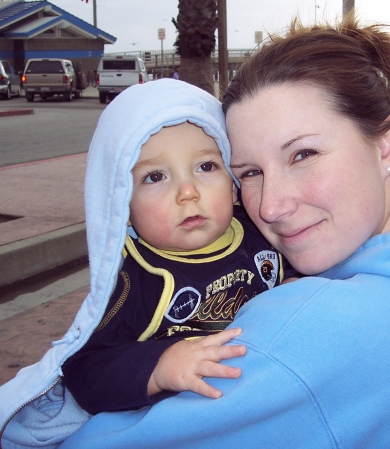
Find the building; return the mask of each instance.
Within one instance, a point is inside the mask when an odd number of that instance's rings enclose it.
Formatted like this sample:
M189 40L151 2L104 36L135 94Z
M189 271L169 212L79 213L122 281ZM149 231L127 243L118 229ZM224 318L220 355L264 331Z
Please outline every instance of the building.
M69 59L75 62L80 61L85 72L96 69L100 58L104 51L105 44L115 44L116 38L54 5L45 0L32 1L22 0L0 0L0 58L9 60L17 71L22 71L27 60L31 58L46 58L53 57Z

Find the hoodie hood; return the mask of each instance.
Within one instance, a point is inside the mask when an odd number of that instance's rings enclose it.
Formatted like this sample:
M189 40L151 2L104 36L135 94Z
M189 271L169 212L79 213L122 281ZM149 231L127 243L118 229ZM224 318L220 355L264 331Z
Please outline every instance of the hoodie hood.
M129 87L110 103L102 114L92 140L88 156L85 189L86 226L91 276L91 300L100 309L96 320L100 318L115 284L117 275L122 259L121 253L124 245L129 217L129 204L132 196L133 182L131 171L139 157L142 145L146 143L151 136L159 131L162 127L176 125L187 121L203 128L205 133L214 138L222 154L223 159L229 171L230 155L230 148L226 133L225 120L220 103L217 99L203 90L182 81L171 79L163 79Z

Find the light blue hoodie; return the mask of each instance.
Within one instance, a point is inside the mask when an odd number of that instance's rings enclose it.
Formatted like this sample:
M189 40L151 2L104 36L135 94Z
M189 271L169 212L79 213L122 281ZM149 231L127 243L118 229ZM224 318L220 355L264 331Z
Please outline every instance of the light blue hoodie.
M375 236L368 241L348 260L319 277L308 277L267 291L248 302L238 313L233 324L242 328L244 332L233 342L247 345L247 355L228 362L241 368L243 375L238 379L207 379L225 394L219 399L214 400L189 392L185 392L134 412L101 413L95 416L65 442L59 449L170 449L174 448L193 449L390 449L390 233Z
M85 187L86 224L91 277L91 291L83 303L72 325L62 340L54 342L53 346L37 364L21 370L15 378L0 388L0 440L2 449L36 447L54 448L88 419L89 415L77 405L68 391L63 388L61 366L67 358L83 346L100 321L115 285L119 268L122 262L122 251L127 230L126 226L129 216L129 205L132 193L132 180L131 171L139 156L143 144L163 127L188 121L202 127L206 133L215 139L221 151L225 164L229 166L230 150L225 128L225 122L219 101L201 89L178 80L165 79L134 86L126 90L107 106L100 119L89 149Z

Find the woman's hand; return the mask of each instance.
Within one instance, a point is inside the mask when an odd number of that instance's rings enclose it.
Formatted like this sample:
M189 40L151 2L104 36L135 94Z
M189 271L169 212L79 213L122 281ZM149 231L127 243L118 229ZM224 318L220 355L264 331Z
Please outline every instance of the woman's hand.
M240 328L233 328L211 335L193 340L183 340L176 343L164 351L155 369L150 378L148 386L148 395L152 395L164 390L174 391L178 392L187 390L195 392L204 396L217 399L222 396L222 392L206 383L202 377L237 378L241 376L241 370L237 368L226 366L219 363L220 361L244 355L246 352L246 347L242 345L222 346L242 332Z

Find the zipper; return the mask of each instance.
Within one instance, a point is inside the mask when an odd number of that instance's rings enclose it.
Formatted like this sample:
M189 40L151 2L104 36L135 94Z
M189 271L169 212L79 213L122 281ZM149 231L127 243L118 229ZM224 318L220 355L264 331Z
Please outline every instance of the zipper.
M3 434L7 426L20 410L30 403L34 401L45 394L50 390L61 380L62 376L58 376L55 381L51 384L42 392L34 397L30 400L24 403L20 406L17 409L10 417L3 426L0 431L0 449L2 449L2 445L1 442Z

